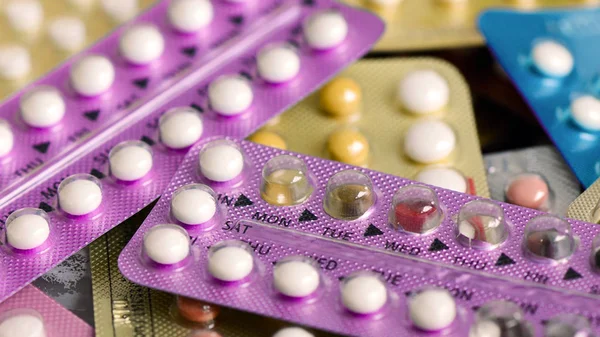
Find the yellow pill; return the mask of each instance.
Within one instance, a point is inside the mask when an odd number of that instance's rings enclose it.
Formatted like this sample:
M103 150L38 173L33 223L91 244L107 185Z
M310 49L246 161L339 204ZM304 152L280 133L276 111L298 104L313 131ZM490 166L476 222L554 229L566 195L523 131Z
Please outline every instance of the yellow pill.
M276 148L284 150L287 148L286 143L283 138L274 132L261 130L262 131L258 131L249 137L249 140L256 143Z
M327 147L329 153L332 159L338 161L349 164L359 166L364 166L368 163L369 151L369 144L366 137L356 129L341 129L332 133L329 137Z
M333 80L323 87L320 92L320 106L325 112L335 117L346 117L358 113L360 110L362 99L362 94L360 86L354 81L348 78L338 78Z

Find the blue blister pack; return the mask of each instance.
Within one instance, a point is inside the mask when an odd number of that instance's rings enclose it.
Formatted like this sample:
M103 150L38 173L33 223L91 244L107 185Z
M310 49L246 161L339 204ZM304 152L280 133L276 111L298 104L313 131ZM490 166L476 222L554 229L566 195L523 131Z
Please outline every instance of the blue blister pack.
M526 100L546 132L553 141L582 184L589 187L600 175L600 8L585 8L573 10L556 10L529 12L524 12L509 10L488 10L479 17L479 26L490 48L503 68Z

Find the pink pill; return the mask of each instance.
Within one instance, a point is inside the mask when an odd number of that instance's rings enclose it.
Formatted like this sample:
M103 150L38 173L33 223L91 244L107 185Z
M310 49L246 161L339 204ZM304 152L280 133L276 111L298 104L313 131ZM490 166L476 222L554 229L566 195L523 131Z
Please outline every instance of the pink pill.
M539 175L533 174L522 174L512 180L506 191L506 195L507 201L513 204L534 209L539 209L543 207L548 199L549 195L549 189L547 183Z

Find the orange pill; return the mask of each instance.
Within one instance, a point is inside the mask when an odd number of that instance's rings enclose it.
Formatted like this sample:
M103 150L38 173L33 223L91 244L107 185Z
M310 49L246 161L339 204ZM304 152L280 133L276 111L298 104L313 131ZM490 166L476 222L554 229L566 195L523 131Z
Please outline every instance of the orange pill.
M369 156L369 144L366 137L356 129L341 129L332 133L329 137L327 147L329 153L332 159L338 161L349 164L359 166L363 166L367 165Z
M506 197L508 202L521 206L534 209L540 209L545 206L549 196L549 189L547 184L538 174L522 174L511 181L506 191Z
M252 142L284 150L286 150L287 146L285 140L275 132L260 130L255 133L248 138Z
M334 117L346 117L358 113L360 110L362 99L362 94L360 86L354 81L348 78L338 78L333 80L323 87L320 92L320 106L325 112Z
M200 301L182 296L177 296L177 307L180 315L184 318L189 321L203 324L212 322L219 314L219 307Z

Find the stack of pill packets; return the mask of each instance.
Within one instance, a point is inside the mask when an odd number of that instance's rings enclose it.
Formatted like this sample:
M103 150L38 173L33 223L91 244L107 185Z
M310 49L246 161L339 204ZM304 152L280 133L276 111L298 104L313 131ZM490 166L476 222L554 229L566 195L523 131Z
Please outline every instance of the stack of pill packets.
M2 0L0 8L0 198L0 336L81 336L280 337L355 336L584 337L600 336L600 232L596 224L600 222L600 152L596 124L600 122L594 52L600 3L595 0L422 0L265 0Z

